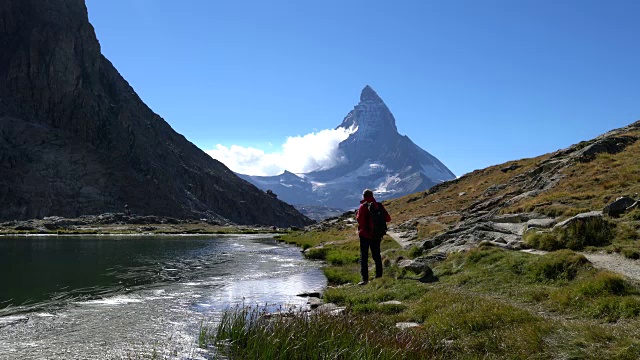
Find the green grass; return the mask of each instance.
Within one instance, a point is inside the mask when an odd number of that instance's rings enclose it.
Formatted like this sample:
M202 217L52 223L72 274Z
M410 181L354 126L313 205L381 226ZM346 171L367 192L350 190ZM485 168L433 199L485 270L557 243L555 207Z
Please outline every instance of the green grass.
M440 281L427 284L401 276L402 272L393 265L386 267L383 278L373 280L366 286L353 285L360 279L358 263L328 261L324 271L331 285L324 292L324 300L346 307L346 314L341 316L307 315L261 318L257 309L236 309L227 313L215 332L203 333L205 345L216 346L231 358L256 359L260 358L349 359L453 359L506 358L515 359L598 358L633 359L640 351L640 295L636 286L616 274L594 269L585 257L570 250L560 250L541 256L489 247L483 247L467 252L452 254L445 260L432 266ZM346 234L341 242L325 236L296 235L297 241L314 245L328 242L325 259L331 254L348 259L357 247L357 241ZM412 251L399 249L390 243L386 245L393 257L409 257ZM418 322L420 327L407 330L395 328L396 322ZM385 305L380 303L396 299L401 304Z
M524 241L530 246L537 249L552 251L562 249L581 250L589 246L602 246L609 245L615 237L614 224L604 219L595 217L588 219L575 221L564 227L555 228L551 231L539 232L534 230L526 232L523 236Z
M637 288L619 275L610 272L594 269L583 256L568 250L562 250L541 256L510 252L499 249L478 249L465 254L456 255L434 270L447 282L468 290L495 295L543 308L547 311L591 319L600 319L611 322L621 319L636 319L640 313L640 294Z
M488 354L524 359L530 354L544 349L543 337L552 329L541 318L527 314L507 306L498 306L493 302L480 299L467 299L451 294L445 299L440 298L426 299L416 310L417 315L427 319L422 327L406 331L395 328L392 316L368 312L350 313L340 316L317 314L310 315L263 317L260 308L243 308L230 310L223 315L222 320L216 330L216 336L208 338L222 353L232 358L255 359L422 359L481 358ZM517 339L509 335L514 327L526 329L527 337ZM486 316L479 316L475 307L480 307Z
M410 333L403 334L384 318L369 316L346 315L338 317L320 314L291 316L264 317L259 308L238 308L226 312L216 330L216 336L211 338L211 342L224 354L232 358L254 359L418 359L425 347Z
M526 274L538 281L557 280L573 280L577 275L580 270L585 269L588 265L588 261L583 255L577 254L569 250L560 250L556 252L535 258L528 263Z

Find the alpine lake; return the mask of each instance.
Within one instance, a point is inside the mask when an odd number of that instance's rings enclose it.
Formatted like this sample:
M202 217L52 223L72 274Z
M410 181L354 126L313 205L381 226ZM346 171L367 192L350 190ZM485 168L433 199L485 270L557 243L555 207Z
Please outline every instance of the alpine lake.
M298 248L280 243L268 235L207 235L203 236L38 236L0 237L0 359L146 359L157 353L158 358L185 359L207 359L216 357L211 350L198 348L197 340L201 326L214 326L224 310L238 306L261 306L267 311L298 310L306 308L306 298L296 296L303 292L320 290L327 285L319 263L304 259Z

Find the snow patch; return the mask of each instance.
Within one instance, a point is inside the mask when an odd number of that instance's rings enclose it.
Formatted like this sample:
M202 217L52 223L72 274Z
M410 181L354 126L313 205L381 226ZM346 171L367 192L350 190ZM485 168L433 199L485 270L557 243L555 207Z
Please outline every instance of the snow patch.
M326 183L314 182L313 181L311 182L312 186L312 191L314 191L318 190L318 189L326 186L327 185Z
M395 185L401 182L403 180L397 175L389 175L391 176L387 176L385 180L381 183L378 186L374 191L374 193L383 194L388 193L394 191L389 189L390 186Z

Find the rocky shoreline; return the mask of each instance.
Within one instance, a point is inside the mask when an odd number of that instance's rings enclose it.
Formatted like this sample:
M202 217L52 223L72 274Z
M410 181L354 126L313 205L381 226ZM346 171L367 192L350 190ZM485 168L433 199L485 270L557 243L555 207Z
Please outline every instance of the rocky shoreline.
M175 234L214 234L237 233L281 233L295 228L278 228L273 226L255 225L240 225L204 219L179 219L171 217L127 214L123 213L106 213L97 215L86 215L75 218L67 218L55 216L20 221L14 220L0 223L0 236L5 235L77 235L108 234L119 235L142 234L150 235Z

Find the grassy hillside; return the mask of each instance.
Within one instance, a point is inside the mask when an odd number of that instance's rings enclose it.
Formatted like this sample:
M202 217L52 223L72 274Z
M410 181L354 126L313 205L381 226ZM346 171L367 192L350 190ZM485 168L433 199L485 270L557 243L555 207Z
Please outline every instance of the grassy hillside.
M540 255L511 250L541 243L530 241L532 230L520 233L509 229L527 226L527 219L543 219L559 222L577 214L602 208L621 195L637 198L640 190L640 121L629 126L550 154L509 162L473 172L424 192L385 202L393 218L392 231L414 245L405 249L386 235L382 243L385 275L364 286L359 286L358 241L352 214L328 220L304 231L285 236L282 240L302 246L307 257L326 261L325 272L331 285L324 293L324 300L345 308L343 315L318 314L290 317L262 317L256 309L253 316L240 312L229 312L215 336L203 339L201 345L216 344L234 357L260 358L260 354L271 354L277 358L342 359L506 358L539 359L640 359L640 289L636 280L595 266L587 259L589 252L623 254L631 258L639 258L640 209L633 210L618 218L603 217L600 221L609 226L611 238L599 246L587 246L584 254L564 249ZM402 259L414 259L430 266L435 276L425 277L402 265ZM594 231L582 233L559 229L535 229L537 236L593 236ZM502 247L495 234L515 240ZM408 321L418 326L404 329L397 325Z

